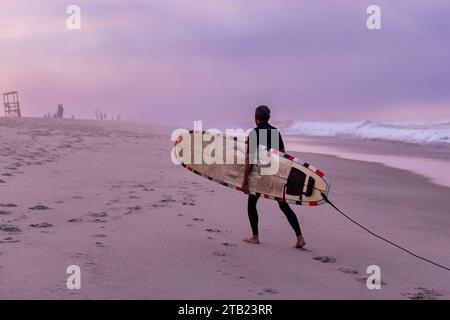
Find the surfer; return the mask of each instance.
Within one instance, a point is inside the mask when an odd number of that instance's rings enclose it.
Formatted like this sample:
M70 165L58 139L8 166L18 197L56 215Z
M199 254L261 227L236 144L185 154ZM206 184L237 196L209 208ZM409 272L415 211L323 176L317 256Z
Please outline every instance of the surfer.
M283 141L278 129L269 124L270 114L270 108L264 105L256 107L255 114L255 119L256 127L249 135L249 139L256 138L256 143L249 142L249 148L245 163L244 179L242 189L248 196L248 215L252 231L252 235L244 239L245 242L259 244L258 221L258 215L256 205L260 196L249 194L248 177L252 169L253 165L249 160L249 156L257 154L257 146L262 145L266 146L268 150L272 148L277 149L282 152L285 152ZM293 229L297 238L295 248L302 248L305 244L304 238L303 238L298 220L294 212L286 202L278 200L278 204L281 210L285 215L289 223Z

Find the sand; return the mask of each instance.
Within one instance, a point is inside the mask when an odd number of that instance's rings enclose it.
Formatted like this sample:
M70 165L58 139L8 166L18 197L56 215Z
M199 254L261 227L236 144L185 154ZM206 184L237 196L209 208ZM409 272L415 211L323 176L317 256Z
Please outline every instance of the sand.
M294 206L300 220L307 244L304 250L294 249L294 234L274 201L261 199L258 206L260 214L261 245L253 245L241 241L251 231L247 220L245 195L199 177L170 162L170 128L139 123L104 121L37 119L4 120L0 119L0 279L0 299L53 299L450 299L450 273L416 259L384 243L354 226L328 206L313 208ZM343 159L328 155L301 153L301 158L306 159L330 175L336 192L329 196L344 211L375 231L425 256L450 266L449 244L450 236L449 188L431 183L427 177L375 163ZM382 286L380 290L368 290L365 281L368 265L379 265L382 273ZM66 286L66 267L77 264L81 269L81 290L69 290Z

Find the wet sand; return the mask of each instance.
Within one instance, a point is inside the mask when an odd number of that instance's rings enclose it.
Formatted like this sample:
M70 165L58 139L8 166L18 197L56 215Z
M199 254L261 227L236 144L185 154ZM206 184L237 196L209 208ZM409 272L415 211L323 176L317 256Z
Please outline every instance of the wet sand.
M290 135L285 138L287 146L291 151L315 153L330 155L334 155L344 159L357 160L378 163L394 168L410 171L428 178L430 182L446 187L450 187L450 174L448 174L450 163L450 146L441 144L435 145L403 144L404 143L368 140L346 139L322 137L317 137L295 136Z
M199 177L170 162L170 128L137 123L98 121L30 119L8 121L0 120L0 299L57 299L306 299L450 299L450 273L418 260L375 238L350 223L328 206L312 208L293 207L299 217L307 244L304 250L293 249L294 235L275 202L263 199L259 201L261 245L251 245L241 241L251 231L247 220L245 195ZM307 160L330 175L334 192L329 197L345 212L374 231L422 255L450 266L449 244L450 238L449 188L430 183L428 179L420 175L370 162L349 160L315 153L301 153L300 157ZM366 286L366 268L370 265L379 265L382 273L382 290L368 290ZM77 264L81 269L81 290L68 290L66 286L66 267Z

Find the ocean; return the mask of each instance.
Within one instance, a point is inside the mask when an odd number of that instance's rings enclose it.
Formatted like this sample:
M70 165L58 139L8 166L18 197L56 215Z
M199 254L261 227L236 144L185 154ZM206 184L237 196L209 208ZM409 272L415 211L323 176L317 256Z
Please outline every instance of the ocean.
M386 122L365 121L355 122L335 122L313 121L297 121L284 130L285 134L293 135L349 138L365 140L379 140L393 142L399 142L415 144L439 144L450 145L450 119L440 119L438 120L422 120L408 121Z

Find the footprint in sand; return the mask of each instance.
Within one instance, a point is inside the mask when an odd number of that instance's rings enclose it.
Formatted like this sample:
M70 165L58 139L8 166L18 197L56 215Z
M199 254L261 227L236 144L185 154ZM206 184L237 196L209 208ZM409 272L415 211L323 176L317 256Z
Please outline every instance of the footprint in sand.
M41 223L35 224L31 224L28 226L35 228L49 228L53 227L53 225L47 222L43 222Z
M222 231L216 228L208 228L206 229L205 230L205 231L213 233L220 234L221 232Z
M11 177L14 175L10 173L5 173L1 175L4 176Z
M1 225L0 226L0 231L1 231L9 233L20 233L21 231L19 227L9 224L3 224Z
M166 196L161 200L159 201L162 203L173 203L177 201L175 200L170 196Z
M142 207L138 205L129 207L126 208L132 211L138 211L142 209Z
M103 238L108 237L104 234L96 234L92 235L92 237Z
M15 240L11 237L7 237L7 238L2 239L4 240L0 240L0 243L16 243L21 241L19 240Z
M202 218L194 218L191 220L198 221L204 221L204 219Z
M141 210L142 210L142 207L138 205L133 206L127 207L128 211L124 213L124 215L128 215L133 213L134 212Z
M347 268L339 268L338 271L340 271L344 273L355 275L359 274L359 272L355 270Z
M172 203L177 202L173 198L169 196L165 196L164 198L149 206L153 209L163 208L169 206L171 202Z
M105 212L95 212L93 213L89 213L90 216L94 218L95 219L90 220L90 222L107 222L108 220L102 218L106 217L109 215Z
M17 205L12 203L0 203L0 207L5 208L12 208L17 207Z
M416 287L417 292L411 293L402 293L403 296L407 297L412 300L436 300L444 294L438 290L421 287Z
M359 277L355 279L360 282L365 284L367 283L367 279L369 278L366 277ZM383 286L387 285L387 282L386 282L382 280L381 281L381 285Z
M230 243L226 242L220 244L226 247L235 247L238 245Z
M5 181L1 179L0 178L0 183L6 183L6 181Z
M151 209L157 209L161 208L166 207L166 206L158 202L154 203L149 206Z
M183 206L195 206L195 202L188 202L184 201L183 203L182 201Z
M335 263L336 261L336 259L332 257L328 256L315 256L317 257L313 257L313 259L319 261L323 263Z
M263 288L262 292L259 292L258 295L263 295L268 294L273 295L278 293L279 292L275 289L271 288Z
M11 212L6 210L0 210L0 215L6 215L11 214Z
M81 222L84 220L80 218L71 218L73 219L70 219L66 222L72 223L77 222Z
M139 184L134 185L131 187L135 188L139 188L143 190L144 191L154 191L154 189L145 185L146 184L141 183Z
M29 207L30 210L47 210L51 209L47 206L42 204L39 204L32 207Z
M212 255L220 257L226 256L226 253L221 252L216 250L216 251L213 252Z
M109 215L105 212L90 212L89 215L96 218L100 218L108 216Z

